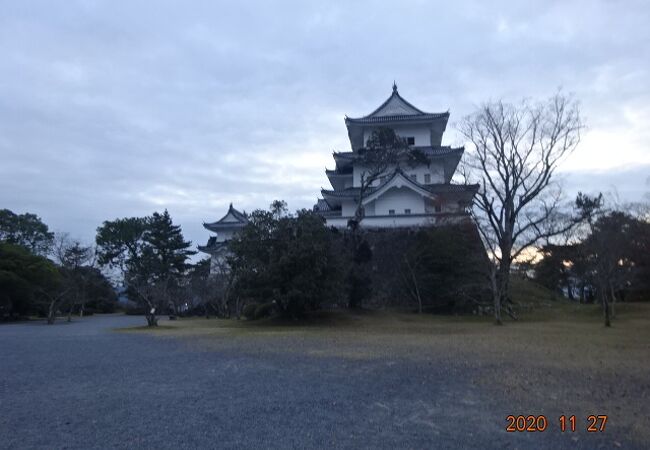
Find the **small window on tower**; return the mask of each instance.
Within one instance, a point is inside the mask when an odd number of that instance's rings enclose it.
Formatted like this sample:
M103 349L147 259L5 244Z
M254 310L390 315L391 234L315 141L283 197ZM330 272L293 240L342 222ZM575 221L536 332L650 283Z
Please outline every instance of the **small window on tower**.
M417 175L415 174L410 174L409 177L411 180L416 181L417 181Z
M406 209L404 210L405 214L409 215L407 214L411 214L411 209Z
M429 174L425 174L424 177L424 183L426 184L430 184L431 182L431 175Z
M389 215L395 215L395 210L393 209L389 209Z
M407 144L410 145L415 145L415 141L414 137L406 137Z

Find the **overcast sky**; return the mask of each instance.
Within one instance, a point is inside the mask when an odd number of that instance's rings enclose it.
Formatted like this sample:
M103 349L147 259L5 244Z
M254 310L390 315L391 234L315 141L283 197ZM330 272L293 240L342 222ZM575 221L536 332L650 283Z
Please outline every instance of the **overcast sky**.
M103 219L147 214L167 208L193 244L205 243L209 234L200 223L221 218L230 202L243 211L267 206L273 199L285 199L292 210L313 205L321 187L328 187L324 167L332 167L331 150L349 150L343 117L367 115L389 96L395 79L401 95L424 111L452 113L444 144L461 144L453 124L483 101L498 98L514 101L526 97L541 99L550 96L559 87L578 96L588 128L578 149L562 167L568 191L616 190L626 200L639 200L650 188L650 11L649 1L501 1L281 2L155 1L115 0L17 1L0 0L0 208L37 213L51 228L90 242Z

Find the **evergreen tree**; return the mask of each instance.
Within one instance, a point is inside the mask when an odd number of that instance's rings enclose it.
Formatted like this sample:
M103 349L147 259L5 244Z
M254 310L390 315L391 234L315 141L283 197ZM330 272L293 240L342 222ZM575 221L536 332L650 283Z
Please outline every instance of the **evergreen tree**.
M6 208L0 211L0 242L4 242L23 246L35 254L46 255L49 251L53 242L54 234L49 231L48 227L38 216L29 213L21 214L16 214Z
M183 278L189 268L188 258L197 252L190 250L191 242L184 240L180 226L174 225L168 211L166 210L161 214L156 212L147 221L147 226L143 236L143 243L142 256L134 271L132 281L133 287L139 290L139 297L145 300L148 308L147 320L150 326L157 325L156 312L167 308L177 315L180 305L185 302L180 288L183 282Z
M48 294L55 292L60 286L60 275L55 265L44 257L32 254L25 247L17 245L0 242L0 320L18 315L24 315L45 311L44 306Z
M112 221L106 221L97 230L96 240L97 248L98 263L102 266L120 270L122 277L126 278L127 273L133 271L138 264L141 257L144 243L143 236L148 226L149 218L132 217L128 218L116 219Z
M185 241L182 234L181 227L173 224L172 219L166 209L162 214L155 212L149 220L147 228L143 235L144 247L143 256L147 271L153 281L172 279L178 280L185 273L189 266L187 262L188 258L197 252L191 250L191 241Z
M180 294L180 287L183 282L183 278L189 266L187 259L196 252L190 250L191 242L184 240L180 226L174 225L167 209L161 214L156 212L151 217L119 219L105 222L99 229L96 240L100 265L120 268L122 272L129 297L144 306L149 326L157 325L156 313L162 309L169 308L176 311L183 300Z
M276 208L272 205L271 211L254 211L249 218L249 224L230 243L231 255L229 262L234 279L234 295L250 305L257 303L273 304L274 308L282 315L297 317L308 311L317 309L325 302L335 300L340 293L341 277L339 259L333 247L332 231L326 227L322 218L310 211L300 210L293 217L276 215Z

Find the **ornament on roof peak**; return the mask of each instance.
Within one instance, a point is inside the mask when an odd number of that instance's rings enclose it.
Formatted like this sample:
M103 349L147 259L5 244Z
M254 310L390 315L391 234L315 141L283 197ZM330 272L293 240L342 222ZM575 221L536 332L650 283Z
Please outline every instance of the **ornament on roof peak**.
M393 93L397 93L397 86L395 80L394 80L392 88Z

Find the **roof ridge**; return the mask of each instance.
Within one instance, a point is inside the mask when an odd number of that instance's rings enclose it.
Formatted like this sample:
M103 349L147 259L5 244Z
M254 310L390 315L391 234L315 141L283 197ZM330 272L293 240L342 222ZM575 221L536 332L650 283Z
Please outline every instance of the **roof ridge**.
M413 109L420 114L428 114L413 105L401 96L398 92L396 86L395 86L391 94L381 105L368 115L361 117L364 118L371 118L391 101L395 98L399 99L409 107Z

